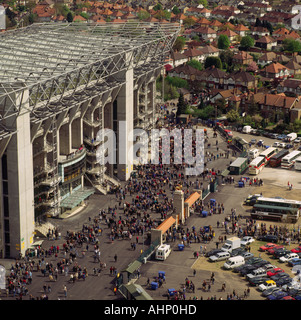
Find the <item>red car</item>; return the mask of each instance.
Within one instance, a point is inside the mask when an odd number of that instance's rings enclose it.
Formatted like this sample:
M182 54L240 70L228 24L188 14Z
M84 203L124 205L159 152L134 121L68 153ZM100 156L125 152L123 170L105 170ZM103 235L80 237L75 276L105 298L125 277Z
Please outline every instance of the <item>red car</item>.
M284 272L284 270L280 268L276 268L272 269L273 270L267 272L267 276L270 277L276 275L276 274Z
M268 248L267 251L269 254L274 254L274 250L276 249L280 249L285 247L281 245L277 245L271 248Z
M290 252L296 253L300 253L301 251L301 246L298 247L290 250L292 251Z
M286 296L282 298L280 299L282 300L297 300L291 296Z
M278 245L273 243L268 243L265 245L260 247L259 250L261 251L265 251L271 248L275 248L274 247Z

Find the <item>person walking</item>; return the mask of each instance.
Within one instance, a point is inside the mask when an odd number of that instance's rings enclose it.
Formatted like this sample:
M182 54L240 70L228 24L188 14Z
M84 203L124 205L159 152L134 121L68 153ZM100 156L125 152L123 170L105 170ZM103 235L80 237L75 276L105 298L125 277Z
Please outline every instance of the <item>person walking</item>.
M117 261L117 254L115 254L114 259L116 263Z
M65 284L63 289L64 293L66 299L67 296L67 288Z

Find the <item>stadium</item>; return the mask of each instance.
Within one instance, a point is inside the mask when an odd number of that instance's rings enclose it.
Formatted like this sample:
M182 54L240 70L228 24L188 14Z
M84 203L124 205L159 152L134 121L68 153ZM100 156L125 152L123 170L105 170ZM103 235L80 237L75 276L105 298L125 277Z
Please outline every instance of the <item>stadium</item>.
M1 162L0 171L2 182L0 186L0 258L17 257L32 244L37 225L51 217L56 217L75 207L95 191L106 195L106 183L115 184L128 179L133 168L129 162L122 164L102 164L97 161L96 150L103 142L96 139L97 132L104 128L112 129L118 135L120 121L125 123L127 133L136 128L151 129L154 123L156 90L156 79L160 74L165 61L180 30L179 24L140 23L134 22L121 24L47 23L35 24L22 28L1 33L0 74L0 142ZM117 142L116 155L129 152L133 144L124 137Z

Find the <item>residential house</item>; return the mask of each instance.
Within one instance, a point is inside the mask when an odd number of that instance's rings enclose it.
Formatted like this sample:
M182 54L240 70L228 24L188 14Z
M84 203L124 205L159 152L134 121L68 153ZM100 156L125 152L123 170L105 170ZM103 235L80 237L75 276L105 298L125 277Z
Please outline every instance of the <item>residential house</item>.
M238 89L226 89L228 90L220 89L212 89L210 93L210 103L215 104L216 101L221 99L225 100L228 105L229 100L235 101L237 99L232 99L233 98L239 98L239 96L243 93Z
M242 37L247 35L248 31L250 31L250 29L242 24L238 24L238 25L234 27L233 31L235 31L238 35Z
M261 27L251 27L250 30L250 35L254 36L255 39L258 39L264 36L268 36L270 34L267 28Z
M269 36L264 36L255 41L255 46L265 50L271 50L275 47L277 46L277 40Z
M227 74L222 70L214 67L216 66L212 66L204 70L198 75L197 80L198 80L209 88L219 88L223 89L224 87L224 80Z
M183 64L187 62L188 60L187 56L179 52L176 52L172 51L171 56L171 63L173 67L176 67Z
M202 55L200 59L200 62L205 62L206 58L211 56L218 57L219 55L220 50L217 48L211 45L207 45L198 49L202 52Z
M221 35L225 35L229 38L230 42L233 42L237 40L238 36L239 35L235 32L229 29L225 29L227 30L220 31L218 34L218 38Z
M277 60L277 54L274 52L267 52L263 54L258 58L258 62L257 63L262 66L264 66L272 63L272 62Z
M217 35L216 31L209 27L199 27L195 29L194 28L193 33L197 35L205 41L209 41L210 42L216 39Z
M209 27L211 23L207 18L203 17L202 17L196 21L195 26L204 27Z
M274 62L269 65L265 67L262 71L263 75L267 78L276 80L276 79L280 80L282 79L286 79L290 74L290 73L287 67L277 62Z
M231 73L231 74L226 77L225 76L224 84L224 88L230 89L237 88L242 89L240 90L244 91L256 88L258 83L257 78L253 75L245 71L241 70L239 70L239 71Z
M201 75L201 71L190 66L186 64L185 65L181 65L176 67L168 72L168 76L169 75L172 77L178 77L183 79L188 80L194 81L195 80Z
M210 24L209 26L216 31L220 29L223 25L224 24L219 21L215 19L213 19L210 23Z
M298 101L298 97L288 97L283 94L274 94L264 93L255 95L253 95L257 97L255 101L258 105L260 110L260 114L265 118L269 118L275 120L273 121L278 121L286 117L290 118L290 113L291 109L295 106Z
M253 60L253 57L247 52L243 51L239 51L236 55L235 53L233 57L233 62L237 64L246 65L250 64Z
M280 82L277 86L277 92L279 93L283 93L292 95L299 96L301 95L301 80L297 79L293 79L291 78Z
M291 60L285 65L289 70L289 72L291 76L293 76L300 75L301 73L301 65L296 62L297 61Z
M200 60L202 55L203 55L202 51L199 50L194 48L190 48L186 50L182 54L186 56L188 61L193 60L191 59L199 61Z

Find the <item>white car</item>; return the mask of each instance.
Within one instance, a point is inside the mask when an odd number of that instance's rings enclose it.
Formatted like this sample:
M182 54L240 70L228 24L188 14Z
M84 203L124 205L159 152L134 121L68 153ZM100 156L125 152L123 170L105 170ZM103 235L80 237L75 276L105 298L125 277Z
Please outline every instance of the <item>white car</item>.
M255 241L256 240L252 237L250 236L246 236L242 238L241 241L241 245L244 246L248 245Z
M274 142L273 145L273 147L279 147L280 143L278 142Z
M290 253L289 253L284 256L280 257L279 260L279 261L284 263L289 261L295 258L299 258L299 255L296 253L292 253L294 252Z
M300 143L301 141L301 139L299 138L298 138L294 140L294 143Z
M285 148L286 144L284 143L279 143L279 147L281 148Z
M270 289L268 288L273 288L277 286L275 282L272 280L268 280L258 286L258 289L263 292L265 290Z

